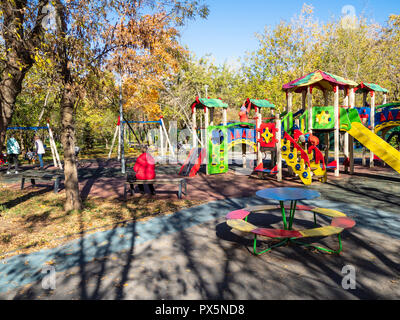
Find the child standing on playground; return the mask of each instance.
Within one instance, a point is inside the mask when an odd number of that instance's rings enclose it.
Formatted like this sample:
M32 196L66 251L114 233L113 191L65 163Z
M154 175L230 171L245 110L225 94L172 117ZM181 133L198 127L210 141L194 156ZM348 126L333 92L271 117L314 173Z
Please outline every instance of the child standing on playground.
M15 170L15 174L18 174L18 156L20 152L20 148L19 144L12 134L9 139L7 141L7 147L8 165L8 169L7 174L11 174L11 163L13 159Z
M35 164L36 159L36 155L33 151L33 149L28 149L30 150L26 153L26 157L31 165L31 163L34 164Z
M250 110L251 105L250 102L248 108L245 107L245 103L244 103L241 108L239 114L239 118L241 123L242 122L248 123L249 122L248 117ZM241 125L241 127L249 127L246 125Z
M35 142L36 152L38 156L40 164L40 170L43 170L43 156L45 153L45 149L43 143L39 137L40 136L35 136Z
M155 179L155 161L153 157L147 152L148 150L147 146L141 146L141 155L137 159L135 164L133 168L135 175L134 179L141 180L150 180ZM152 195L155 195L155 190L153 184L148 184L150 190ZM140 193L144 194L144 185L138 185Z

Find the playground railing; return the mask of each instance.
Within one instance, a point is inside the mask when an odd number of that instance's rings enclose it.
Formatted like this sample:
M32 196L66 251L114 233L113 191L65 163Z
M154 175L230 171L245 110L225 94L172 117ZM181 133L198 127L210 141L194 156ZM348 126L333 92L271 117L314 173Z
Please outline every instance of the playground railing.
M304 132L308 132L308 114L309 113L305 112L299 117L299 123L300 131Z
M288 132L293 126L293 114L292 112L288 112L281 120L282 125L283 129L284 132Z

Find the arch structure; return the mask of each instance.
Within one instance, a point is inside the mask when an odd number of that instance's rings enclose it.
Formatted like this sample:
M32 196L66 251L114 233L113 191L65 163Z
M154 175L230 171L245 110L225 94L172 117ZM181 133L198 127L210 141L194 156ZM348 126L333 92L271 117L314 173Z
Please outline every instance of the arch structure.
M235 146L244 144L248 145L253 148L254 152L257 152L256 130L250 126L254 126L254 124L244 123L235 123L227 126L228 132L228 143L227 150L231 149ZM248 127L241 127L246 126Z
M387 130L391 129L391 128L400 126L400 102L396 102L398 103L389 103L378 107L377 110L378 109L375 116L375 126L374 130L376 134L377 133L382 130L386 129Z

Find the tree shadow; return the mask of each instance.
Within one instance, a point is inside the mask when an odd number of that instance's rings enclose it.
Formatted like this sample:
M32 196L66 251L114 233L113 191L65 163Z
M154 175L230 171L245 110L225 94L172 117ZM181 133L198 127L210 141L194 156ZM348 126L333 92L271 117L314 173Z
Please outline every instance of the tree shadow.
M46 187L42 187L38 190L33 191L13 199L0 204L8 209L10 209L33 198L44 194L54 190L52 186L44 186Z
M229 212L246 206L271 203L254 198L230 199L231 189L241 188L243 195L254 196L254 189L263 185L246 184L231 177L218 183L214 178L199 176L197 182L197 188L217 189L225 199L178 211L173 214L152 219L116 225L106 231L92 235L85 232L83 217L80 218L81 235L72 254L68 255L68 247L57 248L52 254L56 263L64 266L58 273L57 289L45 297L51 299L221 299L386 299L399 298L399 293L394 291L399 285L394 284L393 290L385 284L399 276L400 270L396 255L400 247L400 241L379 233L381 238L375 239L375 233L358 226L343 233L343 252L339 255L323 254L301 246L289 245L274 249L269 254L254 256L251 252L253 240L232 232L225 222L224 216ZM266 227L282 224L279 212L273 214L262 212L249 217L249 222ZM357 289L345 290L342 286L343 277L342 268L346 265L353 265L357 272ZM40 273L38 279L28 290L18 290L13 299L35 299L43 295ZM295 217L296 228L309 228L313 225L311 214L309 220ZM337 245L337 239L332 236L317 240L331 249ZM348 194L355 192L353 186L344 187L332 184L337 193ZM21 266L13 273L15 282L18 273L27 272L28 268ZM327 190L325 198L337 201L337 195ZM384 194L383 198L375 197L370 201L389 201L388 194ZM366 202L370 197L370 191L358 194ZM283 184L271 181L267 187L279 186ZM136 217L138 212L131 208L132 219ZM327 218L321 217L319 221L328 224ZM375 287L375 282L383 284Z

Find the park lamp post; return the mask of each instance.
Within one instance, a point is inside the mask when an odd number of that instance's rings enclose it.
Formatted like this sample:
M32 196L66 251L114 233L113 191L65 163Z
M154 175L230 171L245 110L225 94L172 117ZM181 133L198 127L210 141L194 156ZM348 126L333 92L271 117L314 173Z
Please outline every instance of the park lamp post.
M205 92L205 97L207 100L208 96L208 90L209 86L206 84L205 86L204 84Z

